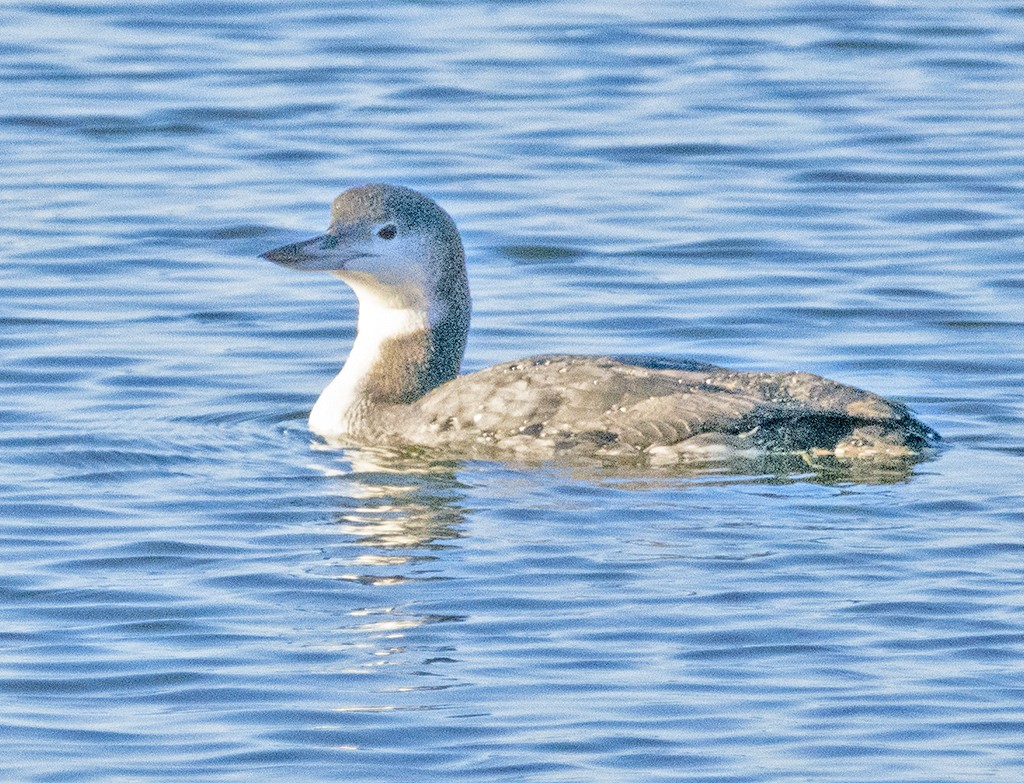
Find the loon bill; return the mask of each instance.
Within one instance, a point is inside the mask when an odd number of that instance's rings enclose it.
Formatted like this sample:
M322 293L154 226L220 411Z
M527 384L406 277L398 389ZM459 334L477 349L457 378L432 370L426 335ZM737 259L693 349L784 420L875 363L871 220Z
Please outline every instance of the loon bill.
M562 455L635 460L660 465L741 455L788 454L830 456L842 459L907 459L926 454L940 440L934 431L915 419L904 405L812 374L737 372L704 364L677 370L634 365L608 357L560 355L530 357L459 376L469 326L471 305L463 246L453 219L430 198L407 188L382 183L349 189L334 200L330 226L324 235L269 251L263 257L294 270L331 271L353 289L359 301L357 335L343 368L317 399L309 418L310 429L331 443L440 449L447 453L541 459Z

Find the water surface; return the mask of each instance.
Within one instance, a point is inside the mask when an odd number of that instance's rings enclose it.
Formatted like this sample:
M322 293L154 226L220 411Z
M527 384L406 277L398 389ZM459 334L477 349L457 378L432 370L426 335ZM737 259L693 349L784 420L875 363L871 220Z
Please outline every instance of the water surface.
M1012 2L709 4L659 1L632 8L599 0L364 4L296 0L247 3L13 2L0 11L2 206L0 484L0 772L9 781L680 781L1019 781L1024 763L1024 488L1024 276L1021 272L1024 8ZM363 181L399 182L430 193L456 218L465 237L476 304L467 369L535 352L628 353L711 362L741 369L808 369L905 401L947 440L944 453L893 484L805 475L619 476L478 462L428 464L318 447L303 419L353 338L355 300L337 280L288 272L258 260L258 252L323 230L333 195Z

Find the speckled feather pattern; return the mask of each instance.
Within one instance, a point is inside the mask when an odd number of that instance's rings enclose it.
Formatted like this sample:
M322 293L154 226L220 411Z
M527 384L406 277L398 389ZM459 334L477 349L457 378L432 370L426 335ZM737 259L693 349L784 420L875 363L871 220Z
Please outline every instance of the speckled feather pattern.
M697 371L648 368L628 365L606 357L542 356L502 364L450 381L409 406L393 406L376 420L392 441L456 451L509 452L526 459L542 459L558 455L637 458L659 462L726 457L731 453L802 452L850 457L907 457L929 447L935 433L912 418L906 408L870 393L807 373L736 373L718 367Z

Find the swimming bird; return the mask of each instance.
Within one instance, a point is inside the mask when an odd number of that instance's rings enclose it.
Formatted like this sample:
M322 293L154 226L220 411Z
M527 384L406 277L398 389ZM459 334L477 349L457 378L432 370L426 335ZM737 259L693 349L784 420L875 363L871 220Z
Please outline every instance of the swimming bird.
M905 406L868 392L804 372L737 372L697 362L679 365L633 364L610 357L547 355L515 360L465 375L459 374L469 327L471 302L462 240L452 218L430 198L408 188L372 183L345 191L333 201L330 226L324 235L269 251L263 257L293 270L330 271L354 289L359 305L356 339L340 372L319 396L309 416L309 428L330 443L431 449L457 455L539 460L561 456L632 461L660 465L764 454L825 455L842 459L905 459L926 453L939 439L935 432L915 419Z

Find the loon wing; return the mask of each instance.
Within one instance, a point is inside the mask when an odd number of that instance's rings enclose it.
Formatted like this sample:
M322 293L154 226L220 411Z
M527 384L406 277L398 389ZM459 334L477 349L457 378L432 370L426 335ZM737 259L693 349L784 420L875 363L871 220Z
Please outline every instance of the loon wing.
M435 389L414 404L416 424L404 431L408 441L425 445L473 443L527 454L541 450L602 455L644 454L662 461L721 455L721 450L794 453L807 451L845 456L910 456L927 447L937 436L915 420L904 406L867 392L807 373L741 373L707 365L692 365L698 369L653 368L623 363L612 358L554 355L518 360L462 376Z

